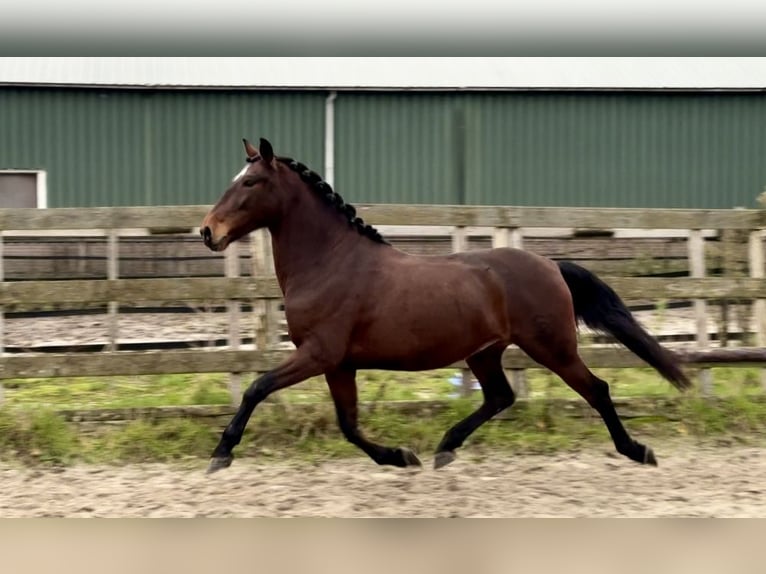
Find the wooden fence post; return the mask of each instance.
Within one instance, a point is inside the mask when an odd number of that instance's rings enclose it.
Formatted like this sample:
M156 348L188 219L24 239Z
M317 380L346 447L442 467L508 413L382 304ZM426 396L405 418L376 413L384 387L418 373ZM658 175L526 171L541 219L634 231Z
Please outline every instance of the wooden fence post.
M227 309L229 325L228 332L228 345L231 350L238 350L241 344L240 327L240 312L241 310L239 301L231 300L227 302ZM240 273L239 242L233 242L225 252L225 276L231 278L238 277ZM238 372L231 372L229 375L229 388L231 400L234 406L238 405L241 399L241 387L242 375Z
M268 344L268 336L266 310L266 302L263 298L252 301L252 305L254 324L254 336L255 346L257 350L262 351L266 349ZM264 246L265 242L264 236L266 231L262 229L253 232L250 236L251 260L251 276L255 278L265 275L266 271L265 248Z
M749 235L752 230L734 229L719 229L720 262L723 275L728 278L745 277L748 273L749 263L743 256L745 246L749 241ZM742 338L740 345L748 345L746 337L750 334L751 315L754 311L753 300L731 300L723 299L715 302L720 304L721 325L718 330L720 346L725 348L729 341L728 324L732 318ZM735 207L733 211L741 211L745 208Z
M749 265L750 277L760 279L764 279L764 263L763 232L759 229L750 232L749 238L748 261ZM766 300L762 299L758 299L753 302L753 314L755 325L755 333L756 339L755 344L760 347L766 346ZM766 390L766 369L761 369L761 384L764 390Z
M737 269L734 262L736 247L736 243L734 235L734 230L726 229L720 229L719 232L720 266L723 277L736 276ZM736 315L737 304L730 304L729 300L722 299L717 302L719 306L717 314L719 319L718 330L717 328L718 336L719 346L724 347L730 345L729 322L730 315Z
M691 278L701 278L705 276L705 266L704 237L701 229L694 229L689 231L688 248ZM707 324L706 304L705 300L697 299L694 302L694 308L696 328L696 340L698 348L706 350L709 346L709 338ZM700 372L700 385L703 395L712 395L713 387L712 371L708 368L703 368Z
M271 349L277 348L281 342L280 337L281 332L280 329L282 314L280 311L281 299L265 299L267 336L267 347ZM273 255L271 234L264 230L264 257L266 273L270 276L276 276L275 262Z
M107 280L117 280L119 275L119 231L116 229L109 229L107 237ZM109 351L113 352L117 350L118 346L119 326L119 318L118 313L119 303L116 301L108 301L108 338L109 342L108 347Z
M278 348L280 341L280 299L266 299L262 298L255 301L253 305L253 312L255 323L255 339L256 347L260 352ZM275 266L270 235L266 229L261 229L251 233L251 250L252 262L251 273L253 277L275 276ZM281 403L280 394L272 394L265 401Z
M253 306L253 310L255 317L255 334L256 348L262 351L276 347L279 343L279 311L280 299L258 299ZM251 246L252 264L251 273L253 277L274 276L275 270L271 242L271 238L267 230L263 229L251 233Z

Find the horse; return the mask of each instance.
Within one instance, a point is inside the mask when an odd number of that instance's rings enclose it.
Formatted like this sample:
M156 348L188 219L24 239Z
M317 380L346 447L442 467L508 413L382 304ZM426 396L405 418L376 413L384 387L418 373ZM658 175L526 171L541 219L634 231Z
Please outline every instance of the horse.
M677 356L664 348L637 322L615 291L592 272L571 262L558 262L522 249L498 248L456 253L444 256L416 256L394 248L315 172L289 157L275 156L271 142L261 137L258 150L245 138L246 163L201 223L200 234L206 247L217 253L254 230L265 228L270 232L277 280L282 292L289 336L296 348L282 364L256 378L244 392L238 410L224 430L209 462L208 473L228 467L254 408L273 392L324 374L343 436L380 465L423 466L411 448L380 445L366 437L358 426L357 370L368 369L415 371L442 368L464 359L480 385L484 400L477 409L446 431L434 454L434 469L451 463L463 442L486 421L514 404L515 395L503 371L502 354L513 343L537 363L555 373L601 415L617 452L641 464L658 465L653 450L632 438L621 423L609 393L609 384L592 373L577 354L578 321L597 331L609 334L681 391L692 385L679 366Z

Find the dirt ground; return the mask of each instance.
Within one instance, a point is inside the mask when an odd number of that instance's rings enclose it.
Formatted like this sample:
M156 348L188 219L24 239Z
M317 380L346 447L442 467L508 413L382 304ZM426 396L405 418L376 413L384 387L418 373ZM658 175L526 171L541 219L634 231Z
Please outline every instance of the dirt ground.
M320 464L259 462L253 459L237 459L231 468L206 476L204 462L175 465L153 464L120 467L80 466L63 469L49 469L0 467L0 517L283 517L294 516L361 517L643 517L677 516L714 517L766 517L766 448L700 446L689 444L666 446L654 444L660 467L643 467L604 450L552 455L516 456L506 453L475 461L468 452L462 452L455 463L436 472L428 466L421 471L378 467L366 459L329 460Z
M152 314L140 313L119 315L118 337L119 343L138 343L149 344L153 342L178 341L195 341L199 346L217 338L224 339L228 336L229 318L227 314L198 312L191 314ZM109 339L109 317L105 314L94 315L23 318L11 318L5 320L4 345L32 350L42 346L95 344L107 346ZM654 335L674 335L694 333L696 329L694 309L670 309L662 314L652 311L641 311L634 314ZM252 337L255 328L254 315L244 312L240 321L240 334L242 338ZM708 332L713 335L717 329L717 314L711 311L708 315ZM738 331L733 311L730 317L730 333ZM688 346L694 344L687 342L682 344Z
M204 462L175 465L148 464L122 467L84 466L51 470L0 466L0 517L66 516L71 517L319 516L334 517L523 517L546 516L571 517L642 517L671 516L766 517L766 448L731 448L652 444L661 463L658 469L639 466L605 449L588 452L542 456L515 456L508 452L476 461L466 449L454 464L437 472L430 469L431 458L422 456L426 468L421 471L380 468L366 458L328 461L319 465L291 462L277 463L238 458L231 468L208 477ZM106 316L88 317L6 320L6 345L17 345L102 343L107 340ZM226 332L226 315L200 316L166 316L159 330L154 316L133 315L120 318L120 333L126 340L183 339L203 332L212 337ZM691 317L686 310L661 326L671 332L684 330ZM242 321L242 334L247 334L249 323ZM646 318L646 325L663 331Z

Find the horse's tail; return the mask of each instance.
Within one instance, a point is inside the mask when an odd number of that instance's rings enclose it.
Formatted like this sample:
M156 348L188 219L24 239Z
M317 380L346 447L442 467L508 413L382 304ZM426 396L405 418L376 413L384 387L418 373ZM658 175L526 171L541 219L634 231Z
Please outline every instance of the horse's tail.
M677 388L682 390L690 387L691 383L679 367L675 355L663 348L635 319L615 291L593 273L573 262L558 262L561 273L571 292L576 317L592 329L610 334L631 351L654 368Z

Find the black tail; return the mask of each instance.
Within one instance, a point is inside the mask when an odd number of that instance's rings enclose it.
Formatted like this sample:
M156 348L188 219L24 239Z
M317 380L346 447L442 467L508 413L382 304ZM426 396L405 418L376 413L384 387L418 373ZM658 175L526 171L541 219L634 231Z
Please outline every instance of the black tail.
M615 291L591 272L584 268L571 262L558 262L560 270L572 294L575 316L592 329L610 334L631 351L654 368L677 388L682 390L690 387L691 383L676 363L674 355L659 344L635 319Z

